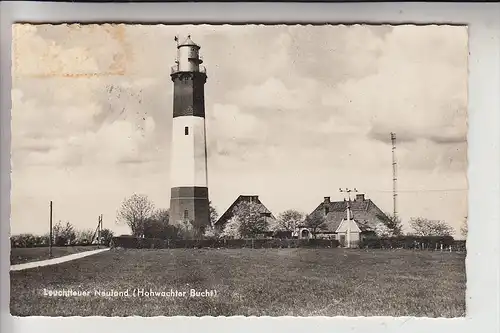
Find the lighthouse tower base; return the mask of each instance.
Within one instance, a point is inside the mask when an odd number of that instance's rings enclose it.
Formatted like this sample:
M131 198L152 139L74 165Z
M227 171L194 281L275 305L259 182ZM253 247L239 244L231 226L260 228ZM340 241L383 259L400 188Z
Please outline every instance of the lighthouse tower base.
M179 222L190 221L197 230L203 230L210 225L210 217L208 193L208 187L176 187L171 189L170 212L170 218L171 223L175 224Z

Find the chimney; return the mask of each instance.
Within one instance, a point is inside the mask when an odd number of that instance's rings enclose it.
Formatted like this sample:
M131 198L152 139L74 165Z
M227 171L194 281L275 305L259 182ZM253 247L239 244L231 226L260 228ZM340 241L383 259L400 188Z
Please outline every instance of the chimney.
M330 197L324 197L324 202L323 206L324 210L324 214L327 215L329 212L330 201Z
M356 201L364 201L365 199L365 195L363 194L356 194Z
M257 203L258 201L258 196L254 195L248 195L247 197L247 201L251 203Z

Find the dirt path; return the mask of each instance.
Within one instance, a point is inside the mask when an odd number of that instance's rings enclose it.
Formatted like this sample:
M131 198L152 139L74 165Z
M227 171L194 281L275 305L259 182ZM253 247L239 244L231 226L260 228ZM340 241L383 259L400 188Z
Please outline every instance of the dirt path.
M20 264L10 266L10 271L17 271L32 268L52 265L61 263L81 258L96 254L105 251L109 250L109 247L104 249L100 249L89 251L85 251L51 259L31 262Z

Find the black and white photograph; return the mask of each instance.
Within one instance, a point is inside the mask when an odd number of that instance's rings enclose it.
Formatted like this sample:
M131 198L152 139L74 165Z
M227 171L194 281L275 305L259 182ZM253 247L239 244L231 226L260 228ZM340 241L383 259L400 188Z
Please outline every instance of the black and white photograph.
M122 317L191 316L404 317L457 318L466 316L466 244L468 223L468 29L466 25L360 24L294 25L39 24L17 23L12 26L10 285L10 311L13 316L91 316Z

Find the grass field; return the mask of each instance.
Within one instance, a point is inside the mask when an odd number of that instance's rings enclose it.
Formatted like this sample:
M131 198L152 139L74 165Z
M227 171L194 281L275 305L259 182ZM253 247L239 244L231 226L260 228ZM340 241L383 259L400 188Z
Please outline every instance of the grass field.
M44 316L170 316L179 315L202 316L262 315L277 316L289 315L294 316L404 316L457 317L465 314L465 254L442 252L324 249L167 249L163 250L113 250L62 264L20 271L11 272L11 314L17 316L39 315ZM159 292L173 290L189 292L187 297L145 296L137 297L131 296L107 297L94 295L94 290L132 291L142 288ZM44 296L44 288L54 290L68 289L91 292L91 296L56 297ZM188 297L191 288L201 291L208 289L218 291L215 297Z
M37 247L35 248L12 248L11 250L10 257L11 265L19 264L36 261L49 259L49 247ZM52 258L60 257L71 254L81 252L97 249L97 246L76 246L72 247L68 246L69 247L52 247Z

